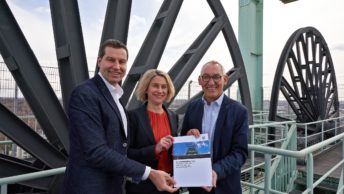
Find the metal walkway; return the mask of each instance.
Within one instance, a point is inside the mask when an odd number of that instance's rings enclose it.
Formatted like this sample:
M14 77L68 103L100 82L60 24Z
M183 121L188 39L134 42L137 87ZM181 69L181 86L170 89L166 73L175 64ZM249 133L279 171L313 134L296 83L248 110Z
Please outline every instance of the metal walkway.
M342 158L342 145L340 144L338 144L330 148L326 151L320 154L314 158L314 172L312 172L316 175L322 175L329 171L329 169L336 165ZM339 179L341 174L341 168L340 170L339 168L334 171L336 172L331 173L329 177ZM299 170L303 170L306 171L305 167L304 167Z

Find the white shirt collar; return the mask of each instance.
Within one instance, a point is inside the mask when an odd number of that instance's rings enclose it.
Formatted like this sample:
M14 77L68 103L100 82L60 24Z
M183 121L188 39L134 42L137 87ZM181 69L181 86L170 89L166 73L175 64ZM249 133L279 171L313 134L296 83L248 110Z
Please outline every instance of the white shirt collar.
M220 97L214 101L210 103L212 104L211 105L215 103L216 104L220 106L222 103L224 95L224 93L222 93ZM202 97L202 100L204 104L208 104L204 97L204 94Z
M118 99L122 97L120 96L122 96L124 92L120 85L118 84L117 84L114 86L109 83L103 76L99 71L98 74L102 79L104 82L106 86L109 90L112 94L112 92L115 93Z

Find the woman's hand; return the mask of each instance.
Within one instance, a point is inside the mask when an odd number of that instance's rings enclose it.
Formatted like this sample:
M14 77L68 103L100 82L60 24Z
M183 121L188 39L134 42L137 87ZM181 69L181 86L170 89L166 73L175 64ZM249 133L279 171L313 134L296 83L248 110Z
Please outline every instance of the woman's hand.
M173 136L169 135L166 136L160 139L159 143L156 144L155 149L155 153L158 154L165 150L168 150L173 144L173 140L174 142Z

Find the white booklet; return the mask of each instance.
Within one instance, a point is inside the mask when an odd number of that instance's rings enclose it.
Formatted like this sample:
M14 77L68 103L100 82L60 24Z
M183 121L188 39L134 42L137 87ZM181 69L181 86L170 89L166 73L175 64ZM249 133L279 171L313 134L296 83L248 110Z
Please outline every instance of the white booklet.
M193 136L186 136L174 137L173 150L173 175L176 182L176 187L193 187L212 186L212 169L210 149L210 145L208 137L208 134L202 134L198 139Z

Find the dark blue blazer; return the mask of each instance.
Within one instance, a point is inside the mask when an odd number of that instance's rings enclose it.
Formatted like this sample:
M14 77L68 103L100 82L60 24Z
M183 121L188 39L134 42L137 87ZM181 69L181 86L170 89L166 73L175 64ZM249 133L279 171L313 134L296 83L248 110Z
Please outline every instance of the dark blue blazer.
M128 152L128 157L147 165L157 170L158 165L158 161L155 156L155 147L156 143L151 125L147 111L147 103L138 108L127 112L128 113L130 124L130 142ZM158 193L168 193L166 192L159 192L150 180L145 180L138 184L127 182L126 186L126 190L130 192L139 193L147 193L151 194ZM168 116L172 136L177 136L178 124L178 116L164 106L163 107Z
M65 174L63 193L68 194L122 194L123 176L132 177L135 181L139 181L143 175L145 170L145 166L126 157L127 146L128 144L124 131L122 120L117 106L104 82L100 76L96 75L95 77L82 83L73 90L71 97L68 112L70 123L69 133L70 139L70 153Z
M229 98L225 94L216 123L213 140L212 155L213 170L217 173L218 177L217 186L215 189L215 194L242 194L240 179L240 173L242 165L245 163L248 155L248 116L246 108L239 103ZM189 129L198 128L202 134L202 121L204 109L204 104L201 98L200 98L190 103L186 112L184 118L181 134L185 135ZM189 188L190 194L199 193L201 188Z

